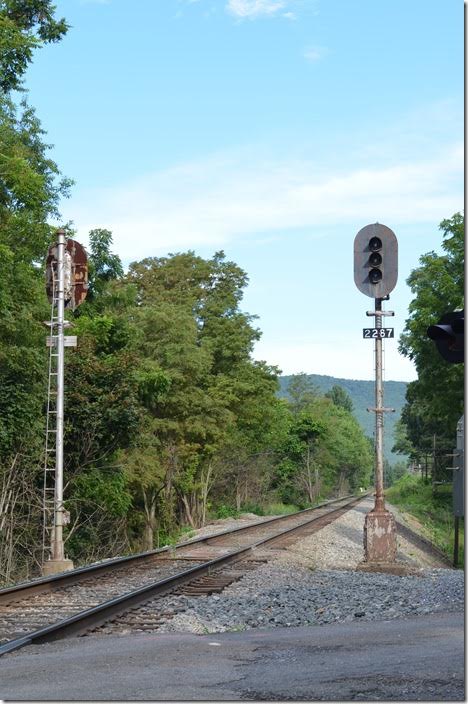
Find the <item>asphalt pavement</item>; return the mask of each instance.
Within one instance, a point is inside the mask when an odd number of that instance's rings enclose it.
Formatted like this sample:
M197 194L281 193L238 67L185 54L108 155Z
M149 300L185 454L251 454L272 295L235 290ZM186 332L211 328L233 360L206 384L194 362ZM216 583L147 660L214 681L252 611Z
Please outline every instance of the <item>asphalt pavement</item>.
M0 658L0 698L9 701L236 701L241 700L286 701L290 700L373 701L464 701L464 626L462 613L444 613L413 618L304 627L263 629L207 635L179 634L140 634L120 636L94 636L78 637L38 646L29 646Z

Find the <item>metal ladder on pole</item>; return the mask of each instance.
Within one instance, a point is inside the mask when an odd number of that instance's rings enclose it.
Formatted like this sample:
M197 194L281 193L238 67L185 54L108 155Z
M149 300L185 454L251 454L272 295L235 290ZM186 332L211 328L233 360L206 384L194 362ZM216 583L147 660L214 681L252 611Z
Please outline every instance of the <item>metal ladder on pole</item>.
M57 362L58 356L57 347L54 341L56 339L58 319L57 308L58 301L57 292L57 274L56 267L52 266L52 299L50 320L48 324L50 331L49 342L50 340L48 367L48 383L46 417L45 446L43 486L43 500L42 504L43 516L42 549L42 562L44 563L47 554L50 554L53 536L54 524L55 492L57 433L56 421L57 417Z

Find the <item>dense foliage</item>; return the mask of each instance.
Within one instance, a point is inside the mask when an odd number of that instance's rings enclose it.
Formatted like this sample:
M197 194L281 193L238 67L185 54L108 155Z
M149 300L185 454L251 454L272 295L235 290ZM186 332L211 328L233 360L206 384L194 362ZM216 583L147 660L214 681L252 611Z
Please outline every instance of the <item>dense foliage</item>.
M375 403L375 382L371 380L346 379L324 375L314 374L306 375L318 393L330 397L336 394L335 387L339 387L345 394L352 406L353 414L368 437L373 437L375 430L375 415L367 411L367 407L373 407ZM384 405L395 409L394 413L385 414L384 423L384 458L393 465L402 460L401 456L393 451L395 429L404 406L407 387L407 383L402 381L385 381L384 388ZM290 399L288 388L291 376L280 376L280 397ZM372 350L369 346L369 376L373 373ZM396 341L390 340L388 345L394 345Z
M350 404L345 394L336 391L336 403L301 386L306 375L298 375L290 384L295 400L289 404L278 398L277 370L251 358L253 343L260 336L251 317L239 308L247 274L218 251L209 261L188 252L134 262L125 276L109 249L111 240L109 231L94 231L91 240L90 263L93 273L92 297L76 313L76 328L80 338L80 350L71 354L67 372L74 385L69 394L69 432L67 443L70 474L82 489L87 475L94 481L97 468L103 482L110 482L109 496L119 475L132 501L128 508L125 537L129 547L149 549L166 539L183 523L198 528L219 505L231 510L278 500L304 505L333 492L343 492L368 482L372 464L370 446L350 412L342 406ZM80 538L84 507L80 493L80 517L70 498L76 529L70 545L84 549ZM113 276L98 261L112 262ZM74 444L75 432L81 439L78 452ZM102 551L103 543L86 547ZM84 512L93 515L92 505Z
M53 8L48 0L1 0L0 5L0 297L0 385L2 392L0 399L0 562L3 580L28 568L40 559L41 509L40 479L41 455L44 438L44 390L46 362L43 320L48 318L48 306L44 291L44 272L42 263L53 234L47 220L58 217L59 197L66 196L70 182L60 178L58 166L48 157L48 146L43 142L44 132L32 108L23 100L17 105L12 98L10 91L18 88L34 47L59 38L65 27L53 19Z
M22 78L28 66L32 59L33 51L47 43L60 41L67 31L68 27L64 19L57 20L54 16L55 7L50 0L0 0L0 90L5 92L21 89Z
M405 474L396 481L390 489L386 492L388 500L404 511L409 513L416 517L422 527L421 531L425 537L439 547L450 560L454 559L454 523L450 487L441 487L434 493L431 486L426 483L421 476L410 474ZM464 519L461 518L459 552L457 559L458 565L463 568L464 560Z
M402 414L402 426L398 430L395 449L410 455L413 460L426 463L429 456L432 464L439 459L439 476L443 471L443 466L448 464L444 455L454 447L457 421L463 412L464 384L464 365L450 363L444 360L427 334L427 326L437 323L442 314L464 308L464 216L457 212L452 218L444 220L440 225L443 235L443 255L430 252L420 257L420 267L411 272L408 281L414 296L409 308L410 314L400 341L400 351L415 363L419 378L408 385L406 401Z
M132 263L126 274L118 255L112 252L112 232L97 228L89 234L90 289L87 299L76 311L67 313L78 339L78 349L66 349L65 503L71 519L65 531L66 551L77 564L137 549L148 549L171 538L183 525L200 526L211 516L284 501L302 507L323 497L368 485L372 468L372 449L352 415L349 397L337 387L325 398L300 375L290 381L291 403L278 397L278 369L252 358L253 345L260 335L254 317L241 309L247 274L220 251L207 260L190 251ZM46 327L51 312L44 288L44 260L55 233L49 222L60 222L59 204L71 185L48 155L45 134L32 108L24 100L17 105L11 94L19 89L35 48L60 39L67 31L65 20L57 20L50 0L0 0L0 346L0 582L6 583L39 573L43 557L41 512L47 380Z

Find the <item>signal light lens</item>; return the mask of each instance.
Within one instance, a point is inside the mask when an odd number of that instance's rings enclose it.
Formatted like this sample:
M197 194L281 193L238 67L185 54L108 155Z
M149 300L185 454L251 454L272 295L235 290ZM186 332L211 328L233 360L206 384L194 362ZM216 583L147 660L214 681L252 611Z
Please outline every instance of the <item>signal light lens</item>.
M382 257L378 252L374 252L370 255L369 259L369 263L372 267L376 267L381 265L382 261Z
M375 269L375 268L370 270L369 275L369 279L372 284L376 284L380 282L382 278L382 271L379 269Z
M378 237L372 237L369 242L369 249L373 252L375 252L381 249L382 249L382 240Z

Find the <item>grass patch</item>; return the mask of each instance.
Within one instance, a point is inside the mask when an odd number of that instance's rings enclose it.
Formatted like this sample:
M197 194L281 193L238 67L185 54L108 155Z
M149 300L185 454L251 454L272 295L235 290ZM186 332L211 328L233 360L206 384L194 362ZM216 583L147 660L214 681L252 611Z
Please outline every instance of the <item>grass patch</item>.
M210 518L220 519L227 518L238 518L245 513L249 513L262 516L286 515L301 510L298 506L291 504L285 504L280 502L263 504L255 502L245 502L238 511L235 507L225 504L221 504L210 512Z
M454 519L452 505L452 494L451 485L438 486L434 492L432 485L426 483L421 477L414 475L406 475L393 484L385 493L387 499L391 503L417 518L426 530L427 537L445 553L448 558L453 559L454 540ZM461 517L459 535L459 566L462 567L464 563L464 519Z
M264 515L272 516L277 515L287 515L296 512L300 510L296 505L292 504L275 503L271 503L264 507Z
M160 531L159 534L159 540L157 540L157 547L161 547L167 545L171 546L176 544L190 539L195 536L195 531L189 526L181 526L174 528L172 532Z

